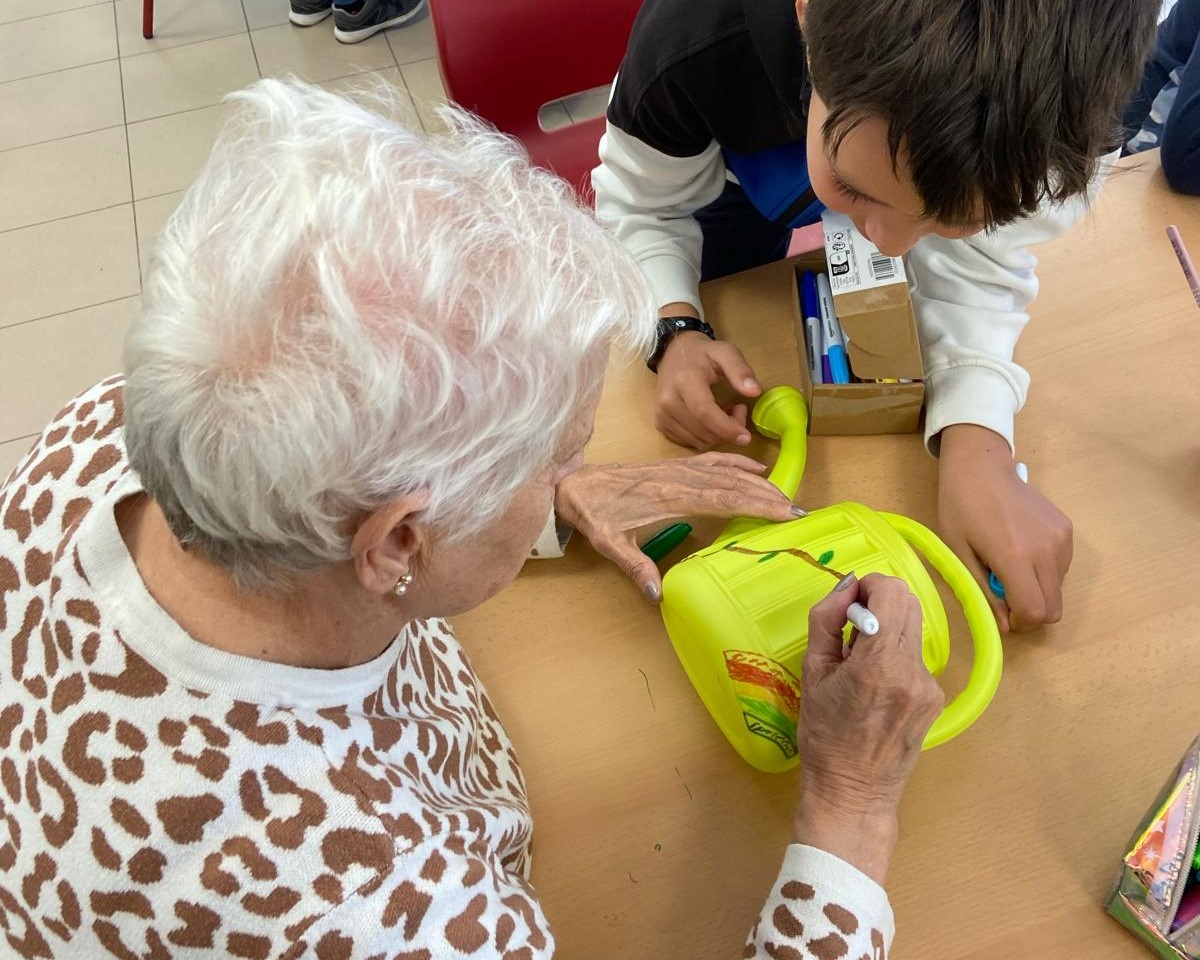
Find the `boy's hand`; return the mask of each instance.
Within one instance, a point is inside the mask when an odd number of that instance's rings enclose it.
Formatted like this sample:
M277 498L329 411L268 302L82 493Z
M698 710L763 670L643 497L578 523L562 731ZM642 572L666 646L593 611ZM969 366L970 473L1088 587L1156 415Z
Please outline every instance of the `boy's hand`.
M1072 523L1047 497L1018 478L1008 444L996 433L975 425L959 424L942 431L939 489L939 519L942 536L978 580L992 606L1001 630L1023 631L1060 620L1062 613L1062 583L1072 560ZM994 571L1005 587L1006 601L995 596L987 586L988 570Z
M663 434L678 444L703 450L725 443L748 444L751 438L747 425L748 406L739 403L726 410L716 403L711 387L724 378L742 397L753 398L759 396L761 389L740 350L731 343L711 340L699 332L685 331L670 341L658 366L656 425Z

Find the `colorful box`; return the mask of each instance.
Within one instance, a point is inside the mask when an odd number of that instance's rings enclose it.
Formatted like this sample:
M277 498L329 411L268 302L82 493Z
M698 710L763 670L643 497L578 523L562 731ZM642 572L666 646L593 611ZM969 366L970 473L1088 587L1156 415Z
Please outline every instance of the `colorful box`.
M1119 880L1106 902L1106 911L1142 941L1153 953L1168 960L1200 960L1200 879L1197 862L1197 843L1200 832L1200 736L1193 743L1130 840Z

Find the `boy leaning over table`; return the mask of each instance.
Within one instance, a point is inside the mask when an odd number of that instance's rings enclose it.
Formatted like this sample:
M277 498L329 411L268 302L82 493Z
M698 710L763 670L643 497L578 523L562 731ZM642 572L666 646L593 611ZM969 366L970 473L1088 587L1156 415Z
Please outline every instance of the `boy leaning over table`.
M598 215L640 261L660 304L658 344L648 363L658 374L656 425L671 440L700 449L749 442L747 407L762 389L740 351L702 321L698 283L785 257L791 228L817 222L825 207L843 212L887 255L906 255L925 363L928 398L926 444L939 457L939 532L983 584L992 568L1006 585L1007 603L990 596L1001 629L1027 630L1062 616L1061 584L1072 558L1071 522L1044 494L1018 480L1012 457L1014 417L1025 401L1029 376L1012 358L1038 284L1028 247L1059 235L1084 214L1120 141L1120 110L1134 87L1153 35L1160 0L708 0L645 0L613 87L594 182ZM747 401L722 409L711 392L724 379Z

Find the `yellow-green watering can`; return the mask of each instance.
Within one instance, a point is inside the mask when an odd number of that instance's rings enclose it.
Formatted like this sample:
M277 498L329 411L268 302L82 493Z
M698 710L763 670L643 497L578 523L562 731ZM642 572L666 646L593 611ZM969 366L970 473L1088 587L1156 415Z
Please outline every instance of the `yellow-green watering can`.
M693 685L725 736L745 760L762 771L781 772L798 764L796 743L801 667L807 644L809 610L848 572L884 574L904 579L920 602L923 615L923 656L926 667L936 676L943 672L949 657L949 627L939 595L920 557L924 557L949 585L962 607L974 644L974 659L967 685L943 710L923 742L928 749L959 735L981 715L998 687L1003 662L999 630L984 594L964 565L929 529L907 518L845 501L783 524L742 518L734 520L710 546L689 556L665 574L661 611L673 645ZM753 411L753 422L764 436L781 440L780 454L769 479L791 499L796 495L806 462L808 413L802 394L788 386L764 393Z

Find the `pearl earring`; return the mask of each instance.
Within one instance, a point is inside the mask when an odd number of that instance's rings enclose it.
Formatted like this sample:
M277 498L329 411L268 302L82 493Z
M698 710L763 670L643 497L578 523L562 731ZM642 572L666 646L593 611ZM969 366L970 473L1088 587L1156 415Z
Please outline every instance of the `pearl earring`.
M413 574L410 572L399 577L394 587L394 594L398 597L402 597L407 593L408 589L414 578Z

